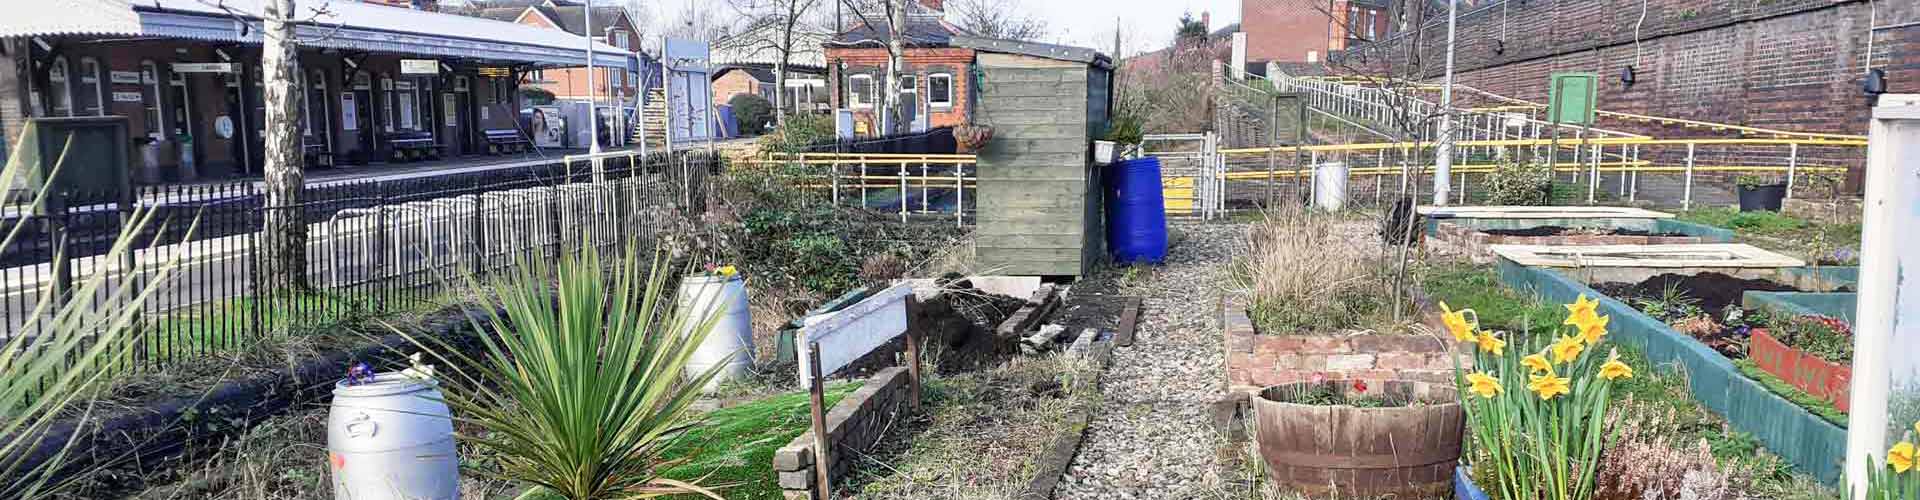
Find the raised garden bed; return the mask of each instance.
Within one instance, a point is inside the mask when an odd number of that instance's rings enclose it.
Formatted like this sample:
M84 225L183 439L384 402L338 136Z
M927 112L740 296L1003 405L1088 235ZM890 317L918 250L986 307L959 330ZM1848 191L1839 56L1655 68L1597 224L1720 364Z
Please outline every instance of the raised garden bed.
M1436 337L1406 334L1366 332L1347 335L1279 335L1263 334L1249 317L1244 307L1230 301L1224 313L1223 321L1227 362L1226 373L1229 390L1243 398L1270 386L1322 379L1347 378L1381 380L1400 380L1452 383L1454 363L1448 343Z
M1571 302L1581 294L1600 301L1599 312L1611 316L1610 330L1616 341L1638 347L1654 366L1676 365L1687 374L1686 380L1693 399L1726 418L1732 428L1752 435L1768 449L1820 481L1831 484L1839 478L1839 458L1845 455L1846 429L1777 394L1745 374L1730 359L1688 335L1614 297L1610 297L1561 272L1551 269L1525 266L1504 260L1499 267L1502 278L1513 289L1530 292L1549 302Z
M1490 262L1495 256L1490 249L1490 245L1524 245L1569 246L1688 244L1725 242L1730 238L1730 233L1705 226L1666 219L1466 219L1438 220L1429 224L1431 240L1452 246L1476 262Z

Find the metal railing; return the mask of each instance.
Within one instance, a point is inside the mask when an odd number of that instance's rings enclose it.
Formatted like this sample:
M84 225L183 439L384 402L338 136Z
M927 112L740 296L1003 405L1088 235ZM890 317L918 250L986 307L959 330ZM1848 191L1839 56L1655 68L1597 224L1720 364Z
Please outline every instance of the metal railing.
M100 310L139 308L133 369L154 368L245 345L296 327L317 327L363 315L428 305L464 276L488 274L530 259L555 259L565 251L590 246L610 251L626 243L651 243L670 216L691 216L702 211L708 177L719 162L698 153L673 156L603 155L599 170L568 160L525 169L386 180L345 181L305 187L296 206L263 209L264 192L252 181L214 185L142 187L131 196L102 196L98 193L58 192L45 209L9 212L27 228L12 247L0 250L0 322L6 336L40 334L45 318L36 318L34 306L43 296L63 301L90 300ZM265 266L269 246L289 244L262 230L270 211L285 211L307 227L304 274L273 276ZM73 297L74 284L102 272L107 289L149 283L175 255L181 259L167 281L150 283L154 290L141 304L102 304L99 297ZM133 233L138 250L112 259L104 254L136 208L152 211L154 223Z
M821 196L826 201L837 206L851 206L897 213L903 222L915 216L931 217L951 216L958 227L970 224L977 205L977 182L976 155L967 154L809 153L772 153L748 163L792 186Z

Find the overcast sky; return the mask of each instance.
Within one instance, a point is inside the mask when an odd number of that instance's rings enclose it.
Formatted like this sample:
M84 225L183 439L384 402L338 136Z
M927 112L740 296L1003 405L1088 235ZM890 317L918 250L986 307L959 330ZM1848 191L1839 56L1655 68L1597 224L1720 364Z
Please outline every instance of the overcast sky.
M1197 19L1203 11L1211 11L1212 28L1216 29L1238 21L1240 0L1020 0L1021 6L1047 21L1053 32L1054 42L1097 48L1104 52L1111 52L1116 17L1126 31L1123 42L1127 51L1155 49L1170 45L1182 12L1192 11Z

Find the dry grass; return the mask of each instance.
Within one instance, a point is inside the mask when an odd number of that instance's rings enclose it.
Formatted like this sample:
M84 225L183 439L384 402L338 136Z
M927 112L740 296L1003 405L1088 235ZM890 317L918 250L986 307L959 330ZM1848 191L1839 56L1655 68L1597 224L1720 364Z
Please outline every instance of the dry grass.
M858 491L860 498L889 499L959 498L988 500L1016 498L1033 472L1034 463L1076 405L1098 405L1098 389L1072 390L1082 378L1098 375L1088 362L1057 355L1039 358L1014 358L993 370L930 378L926 386L927 412L912 421L895 423L909 439L889 438L882 441L883 448L852 455L856 461L850 491Z
M1252 301L1252 317L1265 332L1277 334L1306 333L1330 333L1381 324L1381 319L1391 314L1388 271L1381 256L1378 242L1369 237L1367 222L1349 217L1291 208L1268 210L1263 220L1252 225L1247 238L1249 253L1236 274Z

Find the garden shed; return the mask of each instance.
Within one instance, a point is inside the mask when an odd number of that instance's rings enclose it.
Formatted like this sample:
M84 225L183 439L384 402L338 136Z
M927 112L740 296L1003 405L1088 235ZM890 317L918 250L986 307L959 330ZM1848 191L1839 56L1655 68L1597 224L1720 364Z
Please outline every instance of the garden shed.
M1091 158L1091 141L1105 136L1111 120L1113 60L1091 49L963 36L954 38L952 45L976 50L972 123L993 128L993 137L978 153L976 259L982 268L1009 275L1074 276L1084 275L1104 254L1101 175Z

